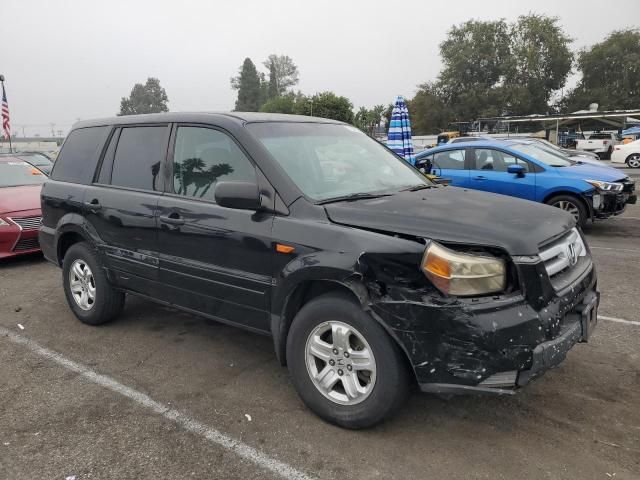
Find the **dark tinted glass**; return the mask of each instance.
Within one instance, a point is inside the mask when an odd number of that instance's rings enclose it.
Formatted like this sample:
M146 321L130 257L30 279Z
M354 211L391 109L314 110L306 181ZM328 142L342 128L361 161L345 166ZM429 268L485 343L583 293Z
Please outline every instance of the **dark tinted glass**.
M173 187L175 193L213 201L216 181L237 181L256 182L256 173L253 165L230 137L222 132L213 129L194 127L181 127L177 130L174 158L174 174Z
M55 163L51 177L56 180L74 183L89 183L92 181L96 166L103 143L111 127L97 127L83 128L72 131L65 141L61 151Z
M153 126L151 127L130 127L122 129L115 153L111 181L111 185L147 190L161 190L161 166L166 150L166 126Z

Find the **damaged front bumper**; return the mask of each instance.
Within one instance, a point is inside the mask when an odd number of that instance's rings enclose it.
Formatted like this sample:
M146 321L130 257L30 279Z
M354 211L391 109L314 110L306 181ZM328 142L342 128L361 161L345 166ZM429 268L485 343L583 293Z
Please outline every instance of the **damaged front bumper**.
M530 291L529 295L536 295L535 302L521 294L464 301L441 302L386 299L372 304L372 310L398 340L410 359L421 391L442 394L484 393L491 394L513 394L516 390L562 362L571 348L578 342L587 341L597 322L597 310L599 302L595 271L593 266L576 281L559 293L543 281L541 291ZM530 265L528 275L539 273L540 265Z

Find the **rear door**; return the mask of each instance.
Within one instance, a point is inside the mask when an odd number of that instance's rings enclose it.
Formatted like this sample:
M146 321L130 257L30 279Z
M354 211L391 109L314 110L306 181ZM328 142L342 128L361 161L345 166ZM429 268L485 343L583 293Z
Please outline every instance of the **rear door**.
M133 291L154 296L158 274L158 262L156 218L156 208L164 186L163 171L169 136L169 125L152 125L126 126L114 130L95 182L87 189L84 199L85 217L90 224L96 237L98 245L107 266L111 269L118 284Z
M452 149L438 152L433 155L433 173L449 180L451 185L461 187L467 187L469 180L469 172L466 167L467 150L463 148L459 149Z
M271 265L273 251L271 241L273 214L269 213L221 207L215 203L214 191L218 181L241 181L257 183L258 172L252 161L228 132L207 125L176 125L172 134L171 161L171 175L164 195L158 204L159 226L160 280L167 289L165 298L172 303L187 308L256 330L269 331L269 303L271 284Z
M536 183L535 166L525 160L503 151L491 148L474 148L470 171L469 188L531 200L535 200L535 191ZM523 166L525 170L524 176L508 173L508 167L515 164Z

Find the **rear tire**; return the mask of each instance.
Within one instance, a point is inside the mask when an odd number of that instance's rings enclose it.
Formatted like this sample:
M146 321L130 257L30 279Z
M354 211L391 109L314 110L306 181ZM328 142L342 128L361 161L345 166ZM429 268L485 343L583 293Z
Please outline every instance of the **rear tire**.
M86 242L80 242L72 245L65 254L63 262L63 285L68 304L73 312L80 321L87 324L96 326L107 322L118 316L124 306L125 294L114 289L109 282L99 262L95 253Z
M309 302L296 314L287 339L287 362L294 386L304 403L315 413L326 421L346 428L355 429L370 427L392 414L407 398L411 381L407 365L399 348L383 328L363 310L361 306L347 295L338 293L328 293Z
M625 163L631 168L640 168L640 154L632 154L626 159Z
M559 195L551 198L546 201L546 204L563 210L573 215L576 220L577 225L582 228L585 226L589 217L587 207L582 200L572 195Z

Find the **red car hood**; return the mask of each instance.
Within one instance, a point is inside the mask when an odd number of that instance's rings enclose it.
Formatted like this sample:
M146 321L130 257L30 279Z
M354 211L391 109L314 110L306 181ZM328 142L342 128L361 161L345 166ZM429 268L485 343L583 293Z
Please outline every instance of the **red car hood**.
M4 214L26 210L40 209L41 207L40 199L41 185L27 185L29 186L7 187L0 188L0 214Z

